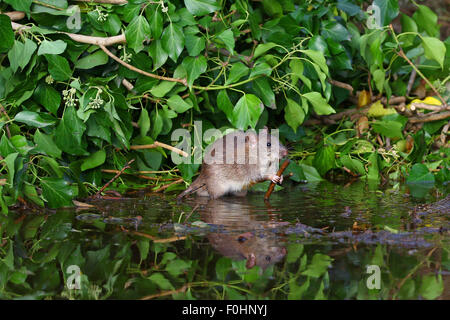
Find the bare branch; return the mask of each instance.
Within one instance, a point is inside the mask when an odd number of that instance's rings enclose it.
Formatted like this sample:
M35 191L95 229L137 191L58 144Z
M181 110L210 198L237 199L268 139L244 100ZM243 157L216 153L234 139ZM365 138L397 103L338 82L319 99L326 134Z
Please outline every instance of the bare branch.
M426 115L422 117L413 117L409 118L409 122L414 123L430 122L440 120L446 119L450 118L450 111L446 111L446 112L439 113L435 113L431 114L428 116Z
M154 78L161 80L176 82L180 83L186 86L187 86L187 82L186 79L179 79L161 76L155 74L149 73L143 70L137 68L125 62L119 58L110 51L103 45L99 45L102 50L109 56L114 60L121 64L127 68L138 73L149 77Z
M110 37L102 37L88 36L79 34L69 33L65 32L55 31L55 33L64 34L68 36L73 40L77 42L95 45L102 46L108 46L120 43L126 43L126 39L124 34L119 35ZM32 27L12 22L12 28L17 31L30 29Z
M142 145L136 145L130 146L131 151L132 150L136 150L149 149L160 147L170 150L176 153L185 157L187 157L190 155L189 154L175 147L156 141L152 144Z

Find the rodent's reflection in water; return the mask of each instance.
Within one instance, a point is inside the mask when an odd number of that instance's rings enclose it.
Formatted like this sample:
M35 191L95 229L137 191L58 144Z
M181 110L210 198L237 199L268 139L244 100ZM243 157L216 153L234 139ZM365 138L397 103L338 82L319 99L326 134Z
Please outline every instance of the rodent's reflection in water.
M251 268L257 265L263 269L282 260L286 254L286 249L283 245L283 240L280 235L272 231L284 223L277 221L277 215L275 215L268 210L261 210L261 207L256 207L248 203L247 197L227 197L219 199L203 199L197 198L196 204L201 204L199 210L203 221L221 227L220 231L209 233L207 237L212 247L223 255L234 260L238 260L247 259L246 267Z

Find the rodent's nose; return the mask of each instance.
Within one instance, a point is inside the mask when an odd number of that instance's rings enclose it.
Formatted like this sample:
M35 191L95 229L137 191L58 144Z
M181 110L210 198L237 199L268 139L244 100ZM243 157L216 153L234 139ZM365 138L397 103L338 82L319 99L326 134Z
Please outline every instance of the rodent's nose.
M288 150L285 148L281 148L280 153L280 154L282 158L288 155Z

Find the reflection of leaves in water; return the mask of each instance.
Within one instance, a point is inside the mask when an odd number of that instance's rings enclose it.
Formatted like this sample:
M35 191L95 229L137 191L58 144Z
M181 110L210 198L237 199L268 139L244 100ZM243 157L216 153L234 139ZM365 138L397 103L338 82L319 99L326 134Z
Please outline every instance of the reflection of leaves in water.
M237 261L221 256L206 245L205 239L195 233L184 240L170 243L155 243L150 239L135 236L123 231L121 227L133 229L122 220L123 224L110 224L96 225L102 215L80 216L68 210L45 216L39 215L0 217L0 231L3 241L0 247L0 298L26 297L30 299L55 298L98 299L135 299L189 287L176 293L176 298L217 299L355 299L387 299L393 297L397 299L435 299L445 292L443 275L427 266L441 266L441 270L450 270L449 248L421 246L419 240L437 246L445 235L445 230L440 233L421 230L406 232L398 226L399 234L384 231L361 233L324 231L299 223L287 225L280 224L269 230L278 237L285 233L287 256L275 265L269 265L264 269L258 266L247 270L245 258ZM366 265L378 265L381 270L381 290L366 288ZM71 275L66 269L72 265L79 266L82 273L81 278L82 290L69 290L64 286ZM396 247L390 244L401 242L413 250ZM218 232L219 228L209 224L207 232ZM423 237L413 240L412 235Z

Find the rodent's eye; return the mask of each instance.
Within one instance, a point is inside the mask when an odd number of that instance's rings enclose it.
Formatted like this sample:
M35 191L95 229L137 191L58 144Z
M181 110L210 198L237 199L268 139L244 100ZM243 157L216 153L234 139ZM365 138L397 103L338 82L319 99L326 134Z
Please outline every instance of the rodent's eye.
M271 143L269 141L267 144L267 147L271 147Z
M240 236L238 239L238 242L241 243L245 242L247 240L244 236Z

